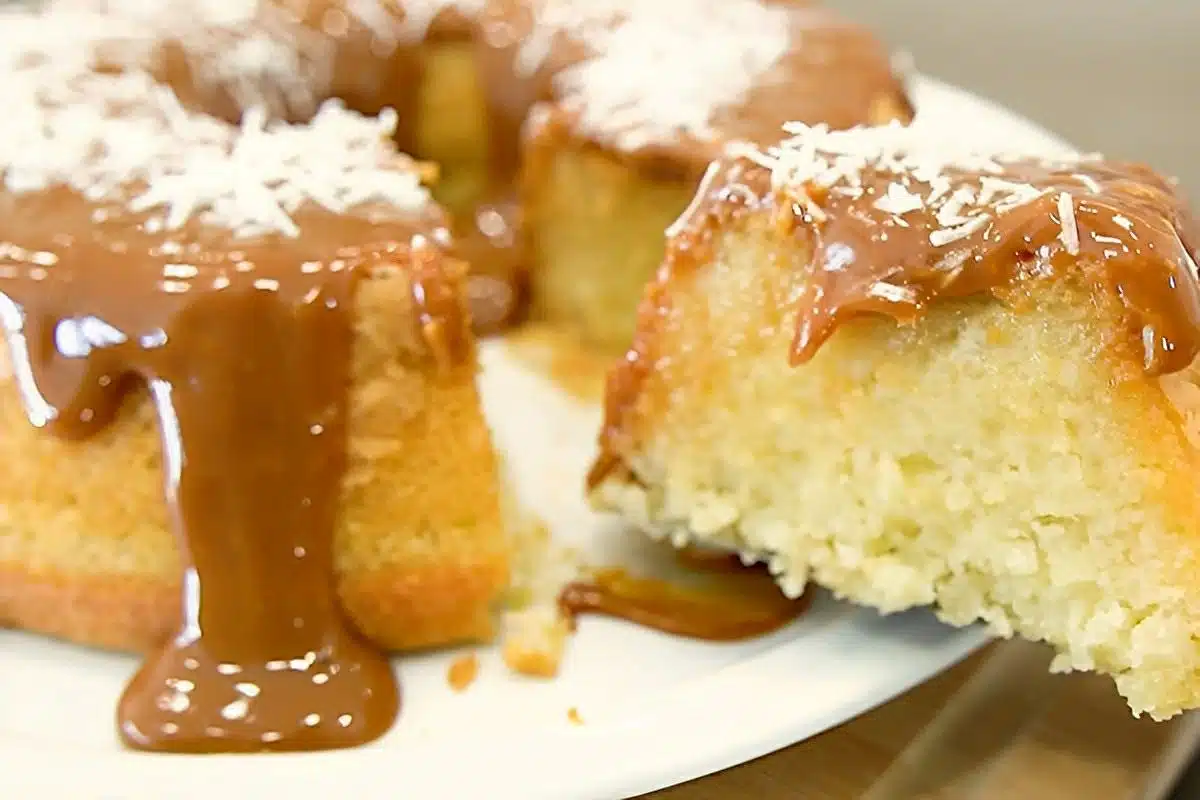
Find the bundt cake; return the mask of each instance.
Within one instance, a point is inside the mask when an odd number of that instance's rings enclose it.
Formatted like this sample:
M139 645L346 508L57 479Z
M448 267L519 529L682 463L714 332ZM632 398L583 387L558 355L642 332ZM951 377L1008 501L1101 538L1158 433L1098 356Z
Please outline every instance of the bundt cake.
M696 200L671 230L664 264L643 299L634 346L609 378L601 453L590 476L591 496L598 507L618 511L659 538L734 548L748 561L765 561L787 593L798 593L809 580L888 613L929 603L951 624L986 621L996 633L1047 641L1058 650L1056 668L1109 672L1133 709L1160 718L1200 705L1200 492L1194 479L1200 442L1200 290L1196 248L1200 231L1174 186L1145 168L1078 156L1056 160L974 152L942 135L893 125L842 131L794 123L785 142L769 148L742 145L711 167Z
M802 0L229 0L146 2L142 0L52 0L56 8L99 11L112 33L102 55L116 66L145 67L175 88L184 104L234 121L249 105L262 105L275 116L306 120L323 99L336 97L363 114L395 107L400 150L437 164L441 173L432 190L457 220L458 246L472 267L473 316L479 329L490 330L532 299L536 315L573 329L588 343L618 350L629 344L639 293L662 257L662 230L685 208L707 164L732 136L770 145L785 121L825 122L838 127L911 118L912 110L886 51L868 32Z

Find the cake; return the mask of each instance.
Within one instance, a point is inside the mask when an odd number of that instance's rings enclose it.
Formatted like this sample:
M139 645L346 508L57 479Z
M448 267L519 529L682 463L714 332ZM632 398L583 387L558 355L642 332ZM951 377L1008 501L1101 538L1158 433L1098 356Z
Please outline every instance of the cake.
M330 102L305 124L267 123L263 114L250 112L238 127L187 110L146 72L94 72L70 33L39 20L14 18L0 26L5 64L0 96L11 111L0 135L4 190L0 195L0 307L7 337L0 402L7 456L0 485L0 623L96 645L149 653L121 703L121 737L135 747L183 751L333 748L370 740L389 728L399 700L386 650L486 639L509 574L510 541L502 525L497 463L475 385L476 363L466 301L464 264L448 252L448 221L422 185L423 169L391 146L395 115L366 118Z
M592 501L675 543L727 547L768 566L788 594L812 582L887 613L930 604L950 624L986 623L994 632L1048 642L1057 650L1055 669L1108 672L1134 711L1163 719L1200 704L1200 493L1193 477L1200 462L1200 289L1196 251L1200 230L1175 185L1144 167L1079 155L1057 159L978 152L920 125L864 127L846 131L792 123L785 142L766 148L745 144L712 165L694 202L669 232L664 263L643 298L634 345L609 377L601 452L589 478Z
M571 329L588 344L619 351L629 343L640 291L661 258L662 230L685 208L707 164L733 136L770 145L785 120L838 125L911 119L912 110L886 50L868 31L800 0L324 0L167 0L52 0L56 8L99 11L114 30L104 56L120 64L147 67L176 89L184 103L233 120L249 105L264 105L270 114L303 121L325 98L336 97L363 114L393 105L399 114L399 149L439 165L435 195L453 214L459 249L472 267L473 316L479 331L494 331L532 304L534 315Z

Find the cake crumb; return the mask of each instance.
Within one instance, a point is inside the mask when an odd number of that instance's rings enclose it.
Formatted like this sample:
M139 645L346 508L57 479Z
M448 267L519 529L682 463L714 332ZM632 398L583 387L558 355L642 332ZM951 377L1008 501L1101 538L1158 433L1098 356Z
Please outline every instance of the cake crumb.
M504 663L512 671L526 676L549 678L557 675L571 629L570 621L558 610L557 601L562 588L581 575L581 559L578 553L553 541L550 532L542 520L519 505L513 491L505 494L505 523L514 543L515 558L511 583L502 620L501 652Z
M451 688L456 692L463 692L472 685L478 676L479 668L478 656L474 653L470 653L454 660L447 671L447 680Z
M567 711L567 717L570 722L575 725L583 725L584 722L577 708L578 707L570 707Z
M566 643L571 631L570 621L553 605L538 605L519 611L509 612L505 617L505 628L502 645L502 656L505 664L513 671L527 676L549 678L555 677L558 673Z

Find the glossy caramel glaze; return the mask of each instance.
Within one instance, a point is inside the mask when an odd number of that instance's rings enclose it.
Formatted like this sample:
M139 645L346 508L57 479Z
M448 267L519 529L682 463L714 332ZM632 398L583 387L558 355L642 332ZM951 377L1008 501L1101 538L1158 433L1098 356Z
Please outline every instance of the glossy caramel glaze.
M596 613L627 620L671 634L712 641L736 641L767 634L783 627L798 617L808 606L811 598L806 594L797 599L789 599L779 591L768 573L760 570L758 587L739 586L736 590L712 591L675 585L663 580L633 577L620 568L598 570L589 580L574 582L565 587L559 597L559 608L571 618L583 613Z
M630 443L626 424L654 362L654 342L659 321L669 311L674 277L702 266L748 219L767 220L767 235L783 241L766 246L801 254L785 279L796 323L791 352L792 364L807 363L843 322L865 314L882 315L903 323L914 323L938 300L989 294L1015 308L1036 302L1039 284L1067 280L1119 312L1115 342L1149 376L1184 370L1200 353L1200 280L1195 243L1200 241L1200 229L1175 186L1143 166L1105 162L1096 157L1049 160L960 153L919 131L892 126L837 132L794 125L795 138L773 149L741 148L743 155L713 163L692 205L671 229L664 267L645 293L636 343L609 377L601 455L588 478L593 486L618 467Z
M188 752L318 749L353 745L374 739L391 727L400 699L388 659L349 627L334 590L332 539L346 457L346 414L355 284L387 270L410 270L421 330L440 359L465 357L459 290L435 244L440 222L437 216L366 218L313 211L295 216L304 233L294 240L273 236L230 242L228 232L194 224L169 234L147 232L145 221L120 215L100 224L93 221L94 204L66 189L20 195L0 194L0 303L14 371L31 423L56 436L79 440L101 432L144 385L157 408L163 443L165 492L185 566L182 627L163 649L149 656L121 698L118 714L122 739L136 748Z

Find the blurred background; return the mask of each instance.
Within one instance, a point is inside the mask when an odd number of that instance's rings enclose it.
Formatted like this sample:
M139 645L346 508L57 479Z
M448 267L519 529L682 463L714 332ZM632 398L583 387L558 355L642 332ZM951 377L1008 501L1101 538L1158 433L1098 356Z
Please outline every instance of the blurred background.
M1200 0L863 0L824 0L851 17L876 29L894 49L912 53L919 70L996 100L1054 131L1081 149L1102 152L1107 156L1141 160L1181 179L1194 203L1200 206Z

